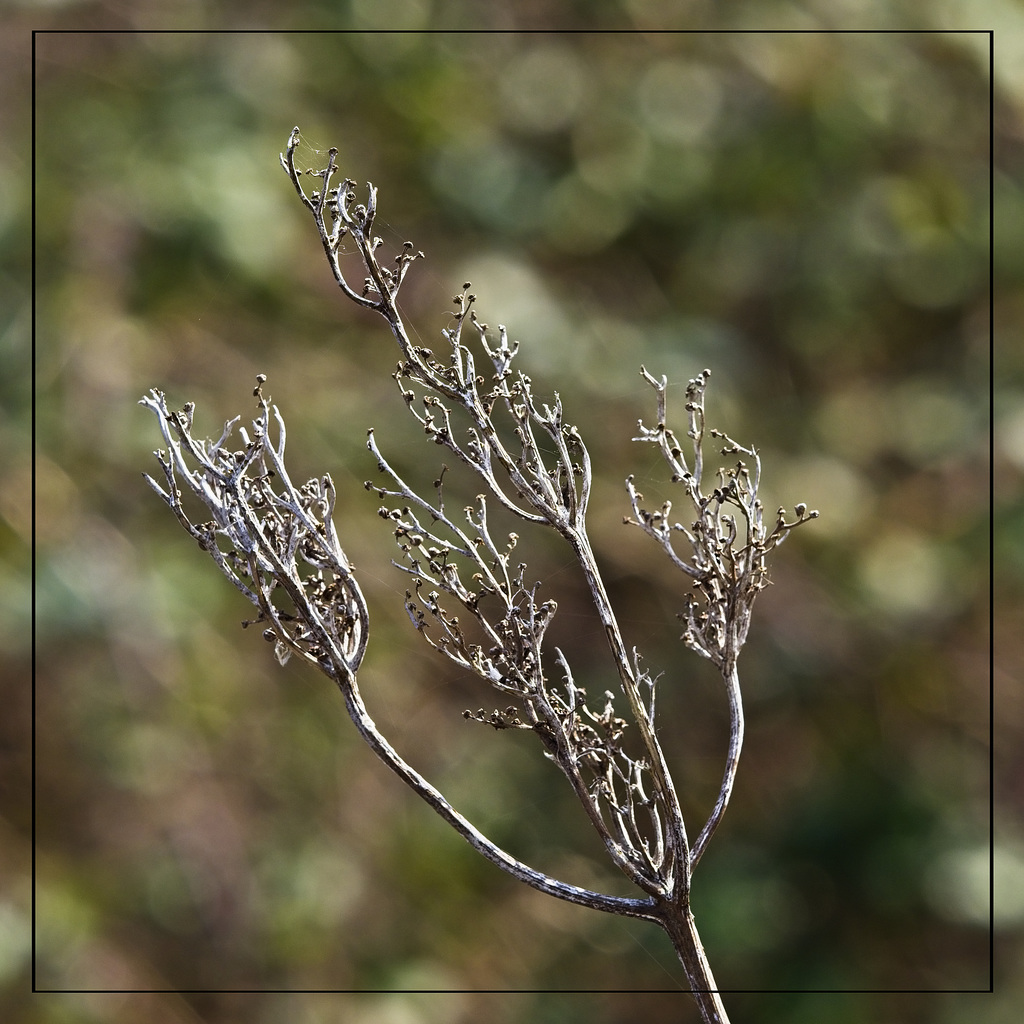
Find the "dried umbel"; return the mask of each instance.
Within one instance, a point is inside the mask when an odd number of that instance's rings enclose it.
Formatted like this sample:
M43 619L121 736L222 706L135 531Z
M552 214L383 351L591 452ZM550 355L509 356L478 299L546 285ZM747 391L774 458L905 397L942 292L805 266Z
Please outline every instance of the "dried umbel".
M262 412L252 423L252 439L243 427L238 431L242 447L233 451L228 445L240 417L228 422L218 442L195 440L191 433L194 404L188 403L182 411L169 411L164 394L154 389L141 403L156 413L168 450L155 452L163 470L166 488L145 477L172 510L184 528L214 560L220 570L258 609L258 617L242 625L266 624L263 636L274 643L276 656L283 665L293 652L329 673L336 665L355 675L365 652L369 629L366 605L332 523L336 494L331 478L312 479L296 489L284 464L285 424L275 406L274 417L279 435L276 443L271 440L271 414L260 387L265 380L262 374L255 391ZM194 523L182 504L181 485L185 485L212 515L210 521Z
M373 233L378 194L371 184L362 204L350 178L335 186L337 150L330 149L326 167L301 171L295 162L301 134L295 128L280 161L315 224L335 280L349 300L385 317L402 355L394 375L402 399L429 439L465 466L484 486L472 504L453 509L444 499L444 465L429 492L420 492L397 473L368 433L380 478L365 483L381 502L378 514L389 523L401 556L394 564L410 577L404 603L412 624L431 647L496 693L499 707L463 712L467 720L536 733L544 754L566 776L613 863L644 893L635 899L613 896L567 884L525 865L489 840L401 758L369 717L356 683L369 632L366 604L332 522L335 489L328 475L295 488L284 465L284 419L262 394L265 376L257 379L258 415L236 451L228 445L239 418L229 422L216 444L192 437L193 406L172 412L156 389L141 401L157 415L167 448L158 454L166 485L146 478L221 571L258 609L257 619L281 661L296 653L338 683L353 721L376 754L478 850L509 873L545 893L602 911L655 921L671 936L705 1021L728 1020L689 909L692 874L729 802L743 741L743 718L737 659L746 638L754 599L767 582L767 554L795 528L818 515L801 504L766 525L758 492L761 468L759 454L704 426L704 396L709 370L690 381L686 391L688 456L667 423L666 380L640 370L657 395L658 421L651 429L640 423L637 441L659 445L688 512L675 519L671 503L647 512L631 478L626 483L635 523L656 540L691 583L682 617L685 645L713 662L722 675L732 716L723 782L715 806L692 842L656 728L656 681L644 667L637 649L627 650L587 534L586 520L592 481L591 458L577 429L565 421L561 400L539 401L530 378L515 365L518 348L500 324L496 333L477 317L468 282L454 298L454 325L443 331L440 355L411 341L396 301L409 267L423 255L408 241L387 268L378 260L382 242ZM587 694L562 651L544 642L557 605L541 598L522 560L516 531L497 535L488 514L491 503L531 527L554 529L571 549L586 582L618 675L619 693ZM731 468L720 468L710 491L703 482L705 434L724 440L723 455L741 457ZM345 238L353 242L367 276L353 287L341 263ZM209 510L210 520L195 524L182 506L182 484Z

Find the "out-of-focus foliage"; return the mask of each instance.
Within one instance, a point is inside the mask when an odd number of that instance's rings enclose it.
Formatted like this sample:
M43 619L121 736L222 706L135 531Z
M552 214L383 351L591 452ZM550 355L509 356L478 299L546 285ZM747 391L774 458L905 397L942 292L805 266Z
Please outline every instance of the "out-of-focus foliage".
M571 796L529 737L495 733L459 714L492 700L418 643L400 607L406 579L390 567L391 537L361 483L375 471L363 446L370 425L398 469L429 485L436 452L412 428L391 378L397 352L382 325L343 300L276 157L297 122L313 167L337 144L344 173L378 185L387 245L410 239L429 256L411 269L402 304L426 345L437 344L451 293L471 279L484 320L509 324L539 394L558 389L599 470L590 522L628 636L662 678L658 709L693 829L708 812L722 772L727 720L717 681L677 640L683 582L641 533L623 526L627 472L651 498L670 494L656 457L629 440L654 398L637 373L641 362L678 385L710 366L709 421L762 450L769 504L806 502L823 516L781 548L743 660L749 735L733 804L695 877L694 907L722 988L793 992L729 997L737 1021L1007 1021L1005 997L807 994L807 990L974 989L988 987L988 37L970 33L441 34L54 33L36 37L37 984L44 989L328 990L669 990L640 997L352 995L49 997L9 1001L4 1019L99 1021L673 1021L690 1012L682 974L656 930L567 906L520 887L477 856L365 751L324 678L277 664L258 634L238 628L248 612L142 482L159 435L136 398L155 384L217 435L225 418L248 410L257 371L288 420L293 476L330 471L340 489L338 527L369 595L374 631L362 681L374 713L404 754L500 843L568 881L617 889ZM29 522L26 392L4 373L2 522L5 682L24 673L29 657L19 606ZM1020 493L1024 430L1019 345L1002 349L997 448L997 626L1019 618L1013 581L1024 563ZM1021 313L1021 78L1008 68L997 84L997 327L1007 331ZM551 634L595 694L613 683L567 551L522 531L521 554L560 606ZM1009 941L1024 921L1024 843L1020 751L997 762L1004 782L996 927ZM997 739L1020 746L1020 646L1008 630ZM5 359L22 368L26 318L9 265L3 276ZM650 26L667 6L635 0L600 5L608 26ZM21 934L29 890L11 886L0 909L0 936ZM0 940L4 987L27 984L26 948ZM14 812L4 824L5 859L23 865L29 819ZM825 3L786 6L794 28L822 29ZM14 253L27 232L27 212L14 205L1 227ZM382 5L352 0L345 25L376 25ZM447 7L420 0L403 28L424 29ZM90 27L90 5L64 4L55 26ZM936 2L924 27L947 28L953 15ZM6 181L24 172L7 151Z

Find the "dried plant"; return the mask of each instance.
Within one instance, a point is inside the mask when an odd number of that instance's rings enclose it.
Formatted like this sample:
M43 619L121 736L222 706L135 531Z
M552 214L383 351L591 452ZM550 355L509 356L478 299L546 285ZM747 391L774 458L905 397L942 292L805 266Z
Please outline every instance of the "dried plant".
M157 389L141 401L156 414L167 449L157 452L165 482L146 479L222 572L257 609L256 619L282 663L294 653L337 682L352 720L375 753L482 854L520 880L549 895L605 912L650 920L669 933L705 1021L728 1020L689 907L692 875L730 800L744 735L737 659L747 635L754 598L767 582L766 555L794 529L817 515L800 503L790 519L782 508L766 522L759 496L760 460L756 451L704 426L704 396L710 371L700 372L686 387L687 439L685 450L667 423L667 381L640 371L658 396L655 426L639 423L637 441L658 445L689 511L676 522L670 503L648 512L631 478L626 482L635 524L656 540L691 583L682 615L685 644L716 666L726 687L732 732L720 794L706 822L691 841L656 727L656 681L624 642L587 534L586 516L592 481L591 458L576 428L565 422L561 400L538 401L530 377L513 366L519 345L478 319L468 282L454 299L454 324L444 332L443 356L412 342L395 301L408 270L422 255L407 241L389 268L377 259L382 240L373 235L378 195L371 183L361 204L351 178L335 185L337 149L330 150L326 168L301 171L294 162L301 135L295 128L280 161L314 222L338 286L353 302L385 317L402 353L395 376L403 400L428 436L482 479L486 490L469 506L453 510L444 500L444 469L426 497L403 479L382 454L371 430L368 443L382 478L365 484L383 503L378 512L392 527L402 557L394 564L410 577L404 604L414 627L433 649L498 692L501 708L463 712L498 729L530 730L571 785L611 860L644 894L631 899L579 888L533 869L491 842L398 754L369 717L356 680L369 636L367 606L332 522L336 494L329 475L295 487L285 467L285 420L263 395L263 374L254 389L259 411L249 432L232 419L216 443L193 438L193 404L173 412ZM594 700L577 680L562 650L544 645L556 602L540 599L523 563L516 560L517 533L496 537L488 517L490 501L525 523L555 529L576 556L604 631L627 710L620 715L611 691ZM741 457L705 491L704 446L707 434L725 441L722 453ZM342 267L342 242L350 237L368 276L354 287ZM210 513L209 521L193 522L183 506L182 490L190 491ZM631 726L637 735L635 751L625 740ZM316 185L306 192L303 175Z

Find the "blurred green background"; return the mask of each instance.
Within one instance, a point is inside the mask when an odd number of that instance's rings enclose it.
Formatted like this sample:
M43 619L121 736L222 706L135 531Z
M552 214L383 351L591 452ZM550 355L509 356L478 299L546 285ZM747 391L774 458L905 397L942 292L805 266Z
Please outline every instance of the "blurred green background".
M142 482L160 435L138 397L158 385L176 406L193 399L200 432L217 436L226 417L249 414L255 373L287 417L293 478L330 471L341 491L337 525L370 600L374 632L361 680L371 711L402 753L510 852L568 880L624 893L563 781L528 736L499 734L459 714L497 700L418 643L401 607L406 578L390 567L392 538L361 483L375 471L363 444L370 425L397 468L428 487L442 458L415 430L390 378L398 353L383 323L348 303L333 285L312 225L277 162L293 124L304 130L300 164L317 166L335 144L344 174L379 186L382 236L426 250L401 292L402 307L426 345L439 345L452 293L471 279L483 320L507 323L540 395L558 389L598 468L590 527L628 638L662 678L658 709L694 835L717 794L726 741L725 699L712 672L677 641L684 582L640 531L622 526L630 471L650 501L670 495L657 455L629 440L655 406L638 366L669 375L678 426L685 380L710 366L709 422L762 450L766 506L804 501L823 515L780 548L742 660L749 736L732 806L694 879L694 907L718 981L736 1021L1011 1021L1019 1001L1024 888L1019 638L1024 407L1019 344L1001 351L995 490L1001 524L995 618L1007 626L997 730L1000 790L997 996L826 993L987 988L989 977L989 60L987 35L966 33L177 33L60 31L36 37L36 983L41 989L210 990L174 995L29 995L29 812L14 794L25 781L28 645L25 550L31 530L27 310L14 262L26 253L29 210L12 202L5 215L2 532L8 807L0 840L8 879L0 915L0 1017L44 1021L622 1022L696 1020L681 971L659 930L568 906L524 888L475 854L365 750L328 681L292 663L282 670L258 635L238 628L250 611ZM996 79L997 327L1013 324L1021 309L1021 71ZM553 539L521 529L520 553L560 607L551 635L595 695L613 678L571 561ZM335 19L333 6L298 5L318 26L445 25L446 5L353 2ZM46 5L28 11L24 24L69 29L136 25L99 4ZM595 23L640 28L664 18L663 3L596 4ZM780 5L780 26L823 30L822 3ZM4 191L28 173L25 135L5 143ZM224 991L453 990L447 994L228 994ZM932 29L955 26L946 4L918 5ZM528 991L647 990L645 995L528 995ZM560 24L541 3L536 26Z

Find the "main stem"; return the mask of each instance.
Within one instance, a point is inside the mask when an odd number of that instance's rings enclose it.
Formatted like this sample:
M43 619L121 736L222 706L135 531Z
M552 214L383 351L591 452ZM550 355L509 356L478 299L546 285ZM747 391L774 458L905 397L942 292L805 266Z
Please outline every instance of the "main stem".
M700 1010L704 1024L729 1024L729 1019L696 927L694 916L688 906L670 906L659 922L671 939L686 973L691 990Z

